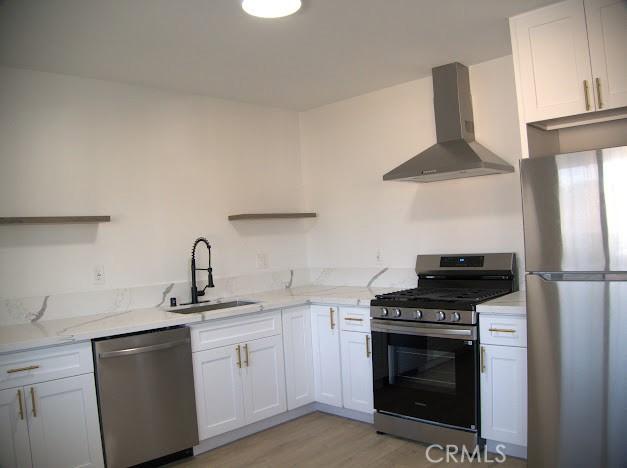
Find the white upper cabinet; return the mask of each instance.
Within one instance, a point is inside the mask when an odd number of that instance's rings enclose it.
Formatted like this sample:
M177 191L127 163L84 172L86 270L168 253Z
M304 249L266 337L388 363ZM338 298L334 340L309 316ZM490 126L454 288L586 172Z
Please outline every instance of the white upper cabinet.
M282 336L273 336L266 338L251 341L245 344L243 349L246 368L244 382L244 403L246 419L246 423L250 424L281 413L287 410L286 403L284 366Z
M311 403L315 400L311 330L311 316L309 306L287 309L283 311L283 331L287 400L287 406L289 410Z
M311 306L314 371L315 377L316 401L327 404L342 407L342 382L340 352L340 334L337 307L317 306Z
M31 458L29 437L27 421L25 397L23 388L0 390L0 467L5 468L23 468L32 467Z
M595 110L585 14L582 0L569 0L524 14L511 19L512 44L514 60L518 62L519 86L523 101L525 121L530 122L589 112Z
M596 109L601 110L627 106L627 0L585 0L585 10L587 22Z

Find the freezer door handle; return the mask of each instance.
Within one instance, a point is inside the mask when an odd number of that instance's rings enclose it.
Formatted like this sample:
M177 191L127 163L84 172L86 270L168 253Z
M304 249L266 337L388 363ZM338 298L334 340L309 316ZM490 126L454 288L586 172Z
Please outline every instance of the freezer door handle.
M99 352L99 358L109 358L132 355L156 351L168 349L190 343L190 339L184 339L175 341L140 347L129 348L120 350L103 352Z

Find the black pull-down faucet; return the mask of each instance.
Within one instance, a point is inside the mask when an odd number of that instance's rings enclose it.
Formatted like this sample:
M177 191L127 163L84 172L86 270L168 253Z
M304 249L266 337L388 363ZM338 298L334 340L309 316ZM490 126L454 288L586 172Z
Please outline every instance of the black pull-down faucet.
M191 291L191 303L195 304L199 303L198 296L204 296L206 289L210 287L213 288L214 286L211 263L211 247L207 239L203 237L200 237L194 241L191 258L191 276L192 280ZM208 250L209 256L208 268L196 268L195 257L196 247L201 243L205 244ZM196 271L208 271L208 278L207 285L200 291L198 291L196 280Z

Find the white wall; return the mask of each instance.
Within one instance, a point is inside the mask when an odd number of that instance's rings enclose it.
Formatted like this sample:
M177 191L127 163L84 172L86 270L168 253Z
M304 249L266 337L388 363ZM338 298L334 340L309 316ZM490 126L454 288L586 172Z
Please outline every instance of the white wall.
M434 143L435 137L431 77L385 89L302 113L300 117L301 147L307 204L319 210L319 220L309 233L309 262L311 267L413 267L416 253L515 251L522 265L523 244L519 173L471 178L424 184L393 182L382 182L382 175ZM512 57L508 56L474 66L470 70L477 140L517 168L521 150L518 130Z
M230 223L225 217L236 212L301 209L303 202L297 113L293 112L69 76L0 68L0 216L84 215L111 214L113 222L96 226L0 226L0 297L14 297L162 283L188 280L189 251L196 236L207 236L212 243L215 276L229 276L256 271L256 252L268 253L270 270L306 266L305 224L300 222ZM93 286L93 268L104 264L107 285Z

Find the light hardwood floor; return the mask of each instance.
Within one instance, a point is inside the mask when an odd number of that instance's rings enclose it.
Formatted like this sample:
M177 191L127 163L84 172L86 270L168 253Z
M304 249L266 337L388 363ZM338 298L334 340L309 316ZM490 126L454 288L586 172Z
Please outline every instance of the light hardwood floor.
M371 425L317 412L308 415L245 438L190 459L172 465L178 468L217 467L221 468L244 467L278 468L289 467L377 467L414 467L419 468L441 466L470 467L485 464L476 462L454 463L430 463L426 456L426 446L421 444L385 435L378 435ZM509 457L504 463L484 463L490 467L525 468L525 461ZM444 453L433 450L429 454L441 457Z

